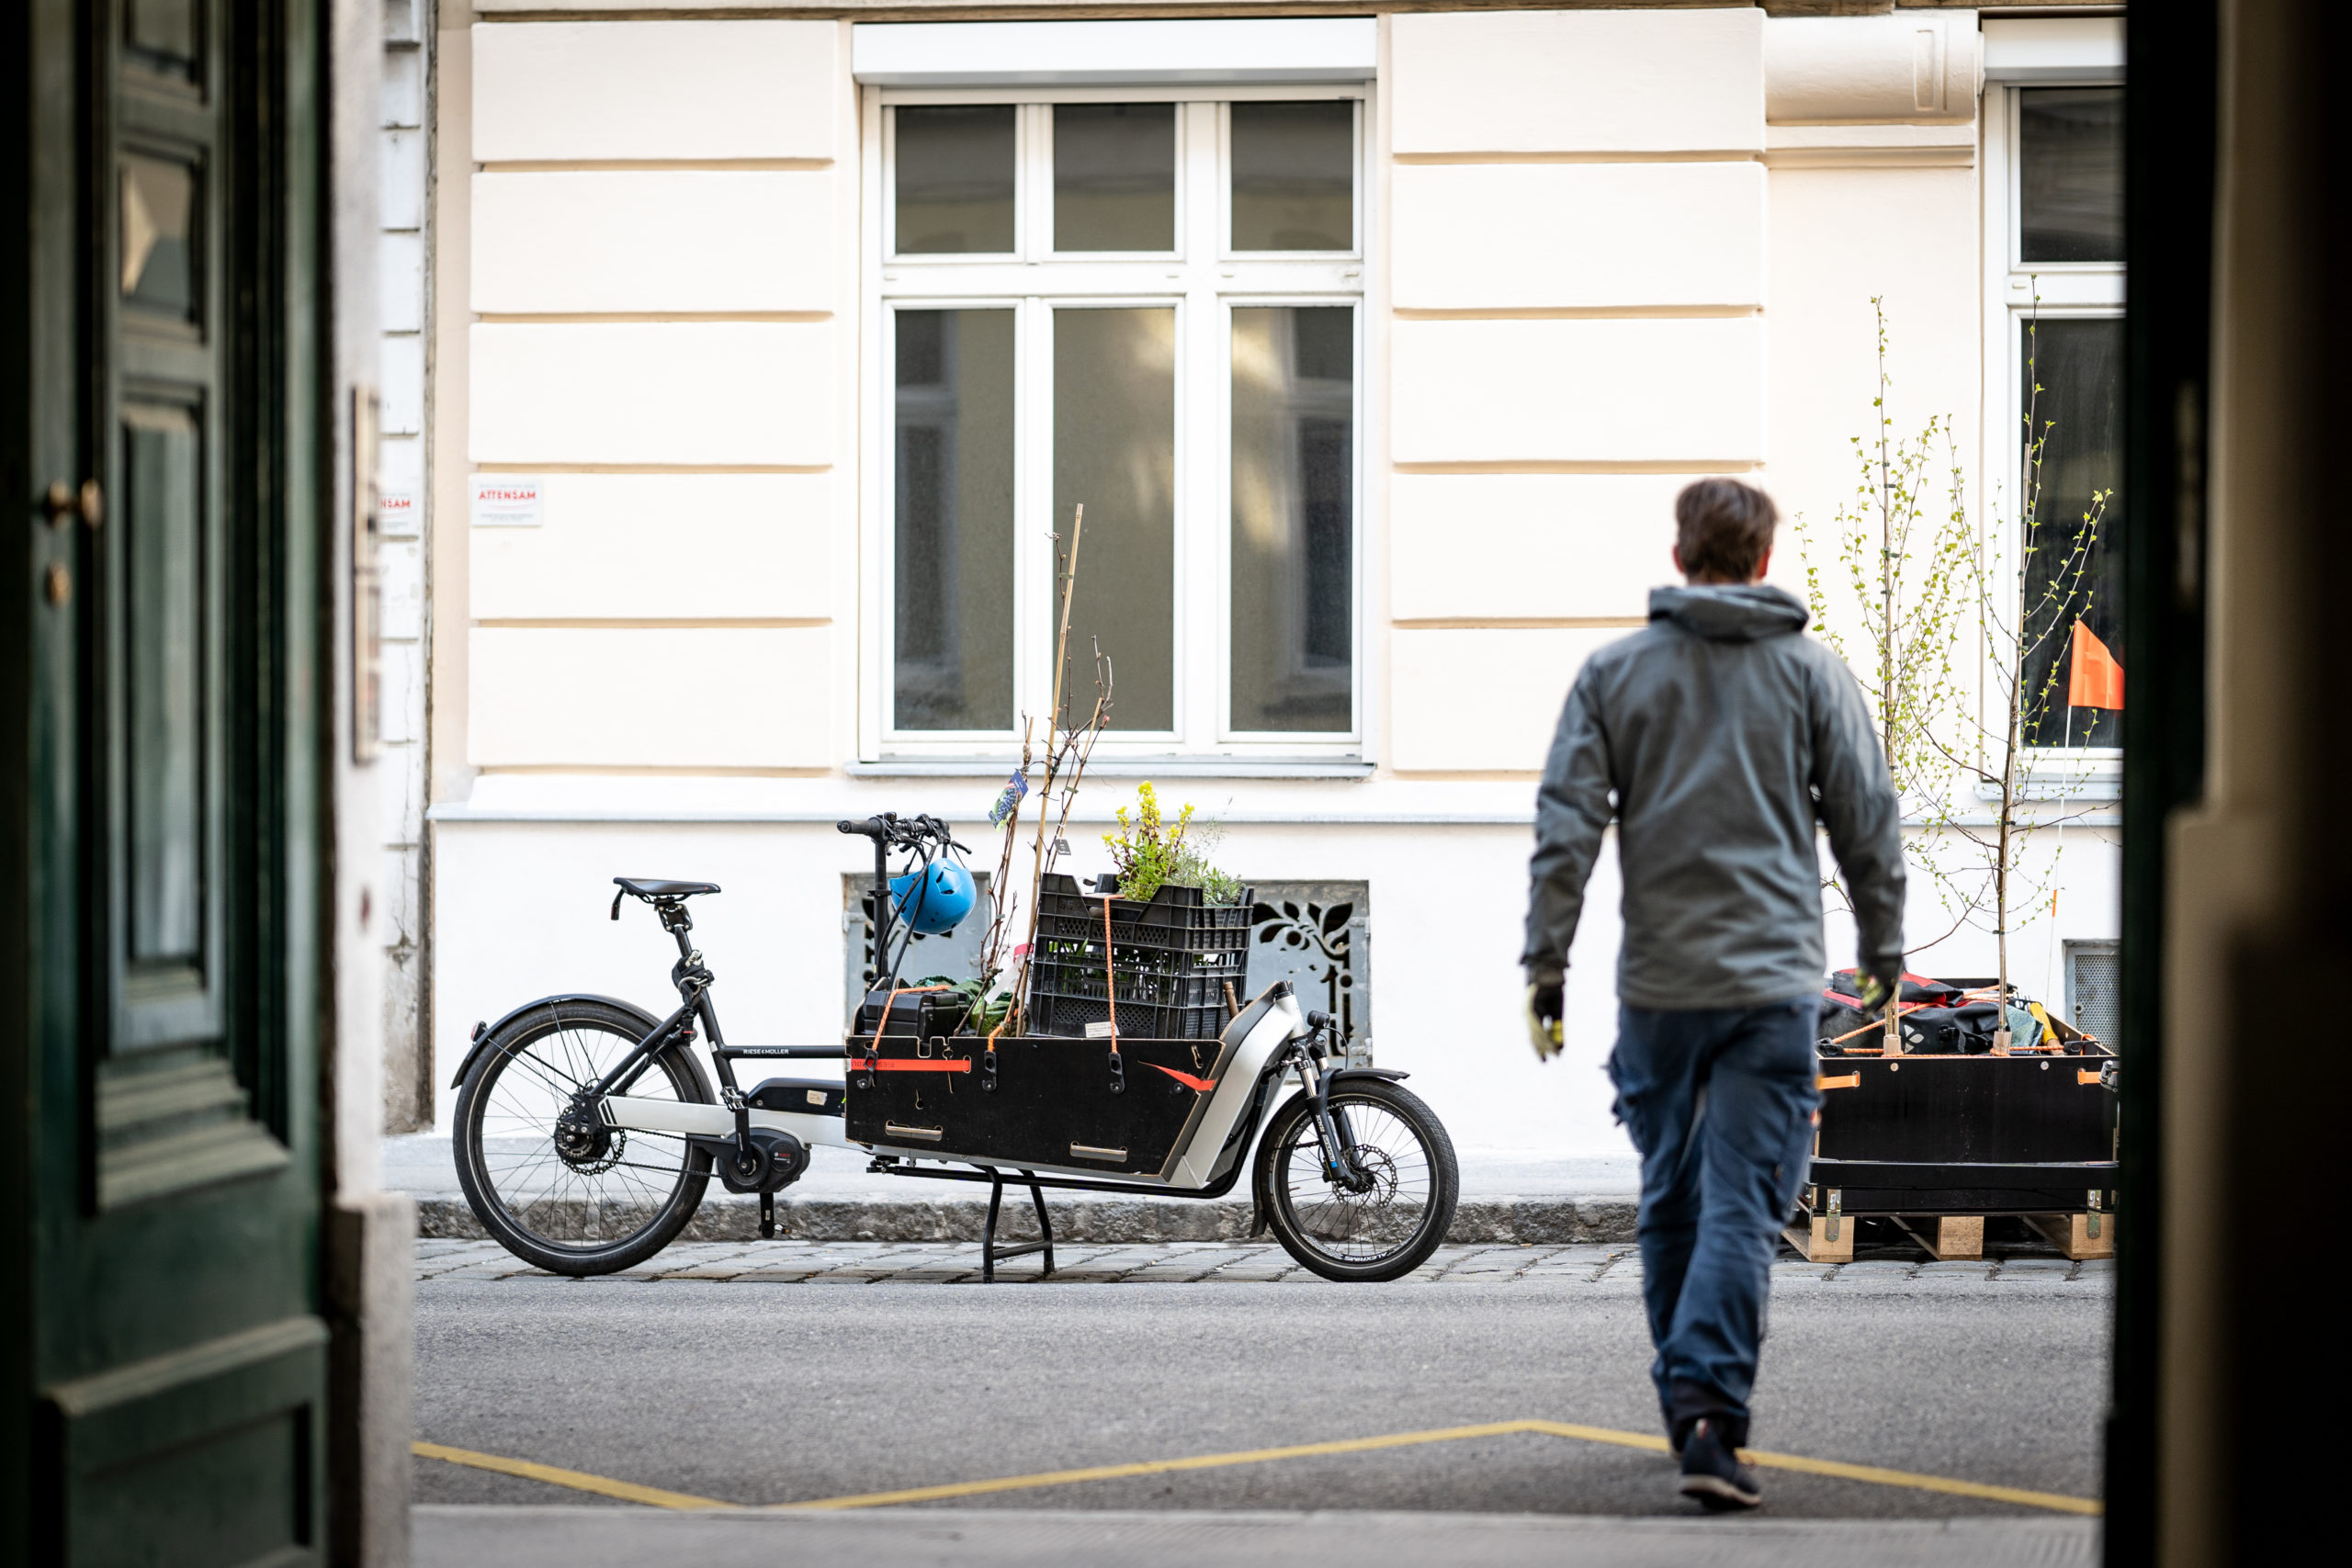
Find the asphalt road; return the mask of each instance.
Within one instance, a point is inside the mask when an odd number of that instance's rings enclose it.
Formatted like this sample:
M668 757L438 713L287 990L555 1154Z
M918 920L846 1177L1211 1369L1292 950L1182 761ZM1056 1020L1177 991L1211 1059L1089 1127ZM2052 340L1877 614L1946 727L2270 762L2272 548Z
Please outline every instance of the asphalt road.
M442 1243L418 1288L416 1426L420 1438L739 1505L771 1505L987 1478L1531 1418L1655 1432L1636 1263L1619 1247L1449 1249L1422 1278L1384 1286L1338 1286L1280 1272L1286 1260L1262 1247L1072 1248L1062 1282L967 1285L974 1248L792 1245L673 1249L656 1267L703 1277L570 1281L523 1273L485 1244ZM2109 1301L2106 1269L2055 1261L1968 1267L1881 1261L1844 1269L1781 1265L1752 1441L1770 1450L2085 1497L2097 1496ZM1638 1517L1688 1514L1663 1455L1547 1435L1520 1434L996 1493L912 1506L932 1510L1356 1510ZM1780 1518L2055 1518L2006 1503L1816 1475L1767 1472L1769 1514ZM627 1506L531 1480L420 1458L415 1495L422 1504Z

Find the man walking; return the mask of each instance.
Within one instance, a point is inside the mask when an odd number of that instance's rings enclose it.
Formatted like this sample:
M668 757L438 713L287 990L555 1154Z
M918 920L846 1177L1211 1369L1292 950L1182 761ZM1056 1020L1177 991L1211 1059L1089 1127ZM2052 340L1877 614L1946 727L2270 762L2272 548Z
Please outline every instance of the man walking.
M1613 815L1623 885L1619 1035L1609 1065L1621 1117L1643 1159L1638 1231L1658 1399L1682 1472L1679 1489L1712 1509L1753 1507L1762 1500L1754 1471L1742 1464L1772 1254L1810 1163L1816 1091L1815 1046L1826 966L1815 824L1823 824L1855 902L1866 1005L1878 1006L1901 974L1904 888L1898 804L1857 682L1835 653L1803 635L1807 610L1785 591L1762 585L1778 513L1761 491L1720 478L1692 483L1677 497L1675 563L1689 585L1653 591L1647 628L1597 651L1580 671L1564 705L1539 795L1525 953L1531 1022L1541 1058L1561 1050L1564 971L1593 862Z

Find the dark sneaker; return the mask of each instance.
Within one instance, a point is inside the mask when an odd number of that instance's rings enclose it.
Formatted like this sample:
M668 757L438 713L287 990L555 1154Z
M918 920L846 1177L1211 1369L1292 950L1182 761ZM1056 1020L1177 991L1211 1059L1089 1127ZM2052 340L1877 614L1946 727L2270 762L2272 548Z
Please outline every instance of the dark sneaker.
M1760 1487L1754 1470L1739 1462L1736 1448L1722 1437L1713 1417L1702 1417L1690 1430L1682 1448L1679 1493L1696 1498L1710 1513L1754 1508L1761 1503Z

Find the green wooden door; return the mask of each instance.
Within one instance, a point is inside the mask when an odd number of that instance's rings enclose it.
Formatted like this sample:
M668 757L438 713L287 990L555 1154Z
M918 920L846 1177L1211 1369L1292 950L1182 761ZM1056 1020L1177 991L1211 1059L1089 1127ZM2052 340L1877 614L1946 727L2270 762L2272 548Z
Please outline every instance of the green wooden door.
M320 385L317 370L315 39L307 6L205 0L37 0L26 20L33 131L24 176L21 357L9 365L32 551L10 594L10 697L8 900L16 1013L0 1050L10 1106L0 1118L24 1190L0 1325L15 1366L4 1461L27 1490L1 1499L0 1554L44 1563L278 1564L322 1560L327 1331L320 1314L318 1044L324 961L315 886L322 864L318 609Z

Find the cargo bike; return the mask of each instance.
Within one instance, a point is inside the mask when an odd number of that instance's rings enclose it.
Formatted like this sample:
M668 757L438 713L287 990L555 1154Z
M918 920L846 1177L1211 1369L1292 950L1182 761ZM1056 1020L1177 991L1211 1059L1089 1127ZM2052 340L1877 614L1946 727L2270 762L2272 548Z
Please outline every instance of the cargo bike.
M760 1197L762 1235L775 1235L774 1196L805 1174L819 1145L859 1152L877 1175L987 1184L982 1280L1007 1258L1039 1253L1046 1275L1055 1269L1046 1188L1138 1197L1222 1199L1250 1172L1253 1235L1268 1228L1299 1264L1331 1280L1391 1280L1422 1265L1444 1237L1459 1198L1456 1161L1446 1130L1396 1071L1353 1064L1329 1015L1306 1009L1282 980L1244 999L1249 906L1207 906L1196 889L1163 887L1148 902L1044 876L1021 1034L972 1028L969 998L951 989L898 985L911 931L888 952L904 900L958 844L936 819L884 815L838 827L875 843L874 988L839 1045L739 1045L727 1043L710 994L716 978L691 940L690 899L719 893L713 884L616 877L613 919L629 897L649 904L676 944L676 1009L660 1020L625 1000L587 992L541 997L476 1030L457 1077L456 1161L462 1190L486 1231L526 1262L575 1277L628 1269L661 1251L693 1221L714 1173L729 1191ZM1005 1247L996 1237L1007 1185L1032 1200L1040 1239ZM844 1077L772 1077L742 1088L739 1063L841 1061Z

